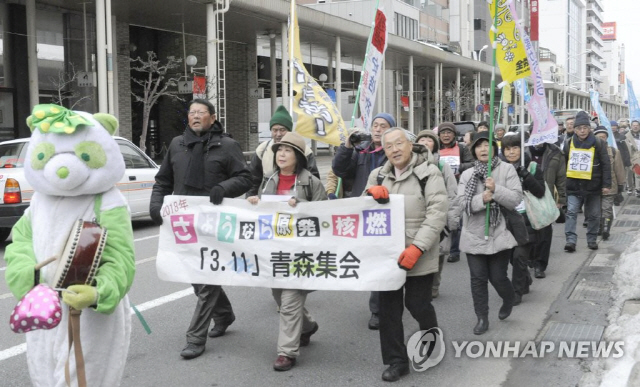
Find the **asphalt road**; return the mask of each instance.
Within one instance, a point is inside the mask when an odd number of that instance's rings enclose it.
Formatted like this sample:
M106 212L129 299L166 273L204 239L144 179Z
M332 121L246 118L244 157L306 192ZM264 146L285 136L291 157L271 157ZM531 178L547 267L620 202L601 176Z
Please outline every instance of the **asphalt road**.
M318 322L320 329L312 338L310 346L303 348L297 364L290 372L276 372L271 368L277 356L276 347L278 316L270 290L265 288L227 287L226 291L233 305L237 319L223 338L209 339L204 355L187 362L178 355L185 344L185 335L196 301L188 284L162 282L157 278L155 264L158 241L158 229L149 222L134 222L137 273L130 295L131 301L140 307L152 330L149 336L134 316L131 343L122 386L376 386L389 385L379 379L385 367L382 363L378 332L367 329L369 292L316 291L309 295L306 305ZM535 279L530 292L507 320L499 321L497 316L501 300L490 285L490 329L485 335L476 336L471 332L476 322L471 299L468 268L464 254L458 263L445 263L440 295L433 303L437 313L439 325L444 332L446 355L440 364L424 372L412 372L396 384L406 386L449 385L458 386L507 386L516 385L512 369L529 376L523 379L530 386L547 386L550 382L537 382L536 372L543 372L551 380L563 380L562 385L575 385L579 380L581 367L546 367L548 363L534 358L524 365L522 359L454 357L453 341L495 340L524 341L536 340L549 318L555 302L566 298L568 286L594 252L586 249L583 230L579 230L578 252L571 254L563 253L564 237L562 225L555 225L550 265L545 279ZM0 280L0 385L7 387L21 387L30 385L24 350L24 337L9 331L8 317L16 302L9 293L4 280ZM404 313L405 334L407 338L419 328L409 313ZM321 170L326 170L327 160L320 158ZM0 259L0 273L4 272L4 261ZM3 256L5 244L1 244L0 252Z

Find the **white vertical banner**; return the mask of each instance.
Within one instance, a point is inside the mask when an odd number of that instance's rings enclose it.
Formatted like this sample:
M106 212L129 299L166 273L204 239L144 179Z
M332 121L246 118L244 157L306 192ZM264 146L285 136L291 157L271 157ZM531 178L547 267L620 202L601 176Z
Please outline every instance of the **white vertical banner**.
M358 122L365 131L369 131L371 125L379 81L383 66L382 65L387 45L388 32L387 27L387 19L385 14L383 8L378 8L376 12L374 27L361 75L361 84L359 100L360 116Z

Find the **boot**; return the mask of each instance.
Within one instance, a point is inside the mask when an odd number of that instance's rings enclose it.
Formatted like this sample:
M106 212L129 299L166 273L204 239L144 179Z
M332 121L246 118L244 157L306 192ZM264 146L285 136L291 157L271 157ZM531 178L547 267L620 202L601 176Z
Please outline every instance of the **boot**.
M489 326L488 317L486 316L479 316L478 319L477 323L473 330L474 335L479 335L483 334L487 331Z
M612 224L611 219L604 219L604 223L602 237L603 240L608 240L610 236L610 231Z

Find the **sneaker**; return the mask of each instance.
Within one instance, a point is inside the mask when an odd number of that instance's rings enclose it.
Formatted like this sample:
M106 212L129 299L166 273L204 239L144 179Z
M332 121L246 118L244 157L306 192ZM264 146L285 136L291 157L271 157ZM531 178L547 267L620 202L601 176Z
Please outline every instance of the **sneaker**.
M539 279L547 277L544 271L538 268L536 268L535 271L534 276L535 274L535 278L539 278Z
M392 364L383 372L382 377L382 381L393 382L398 381L401 377L406 375L410 372L408 364L404 363L397 364Z
M575 252L576 248L576 247L575 243L567 243L564 248L564 251L567 252Z
M458 262L460 260L460 256L458 255L449 255L448 259L447 257L447 262Z
M598 250L598 244L595 242L588 242L588 248L592 250Z
M187 343L187 346L181 351L180 356L187 360L195 358L200 356L205 350L205 344L199 345L192 343Z
M316 322L315 324L311 331L310 331L306 333L302 333L300 339L300 346L303 347L308 346L310 342L310 337L318 331L319 326Z

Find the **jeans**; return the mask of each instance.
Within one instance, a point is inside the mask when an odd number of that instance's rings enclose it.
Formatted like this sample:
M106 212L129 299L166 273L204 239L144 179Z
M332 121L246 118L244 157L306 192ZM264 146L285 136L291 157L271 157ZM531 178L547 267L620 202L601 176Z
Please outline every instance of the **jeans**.
M431 292L434 274L407 277L405 283L400 289L393 291L379 291L380 306L379 323L379 331L383 361L385 365L409 363L405 341L404 330L402 317L405 305L413 317L417 320L420 330L427 330L438 326L435 310L431 302Z
M583 195L571 194L567 196L567 210L565 228L566 243L576 244L577 238L576 230L577 216L579 210L584 203L584 215L587 222L587 243L596 243L601 213L601 194L597 194L589 194Z
M198 299L192 319L186 335L188 343L192 343L198 345L204 345L207 339L207 332L212 318L215 323L225 325L231 322L234 318L232 307L229 300L221 286L217 285L211 285L193 284L194 292Z
M488 302L488 282L492 282L491 283L505 303L513 303L515 293L512 284L507 275L508 267L512 249L504 250L492 255L477 255L467 253L467 260L470 271L471 289L475 312L478 318L487 317L489 309Z
M449 256L459 256L460 254L459 246L460 238L460 230L462 226L462 219L460 222L460 229L451 231L450 236L451 240L451 244L449 254Z

